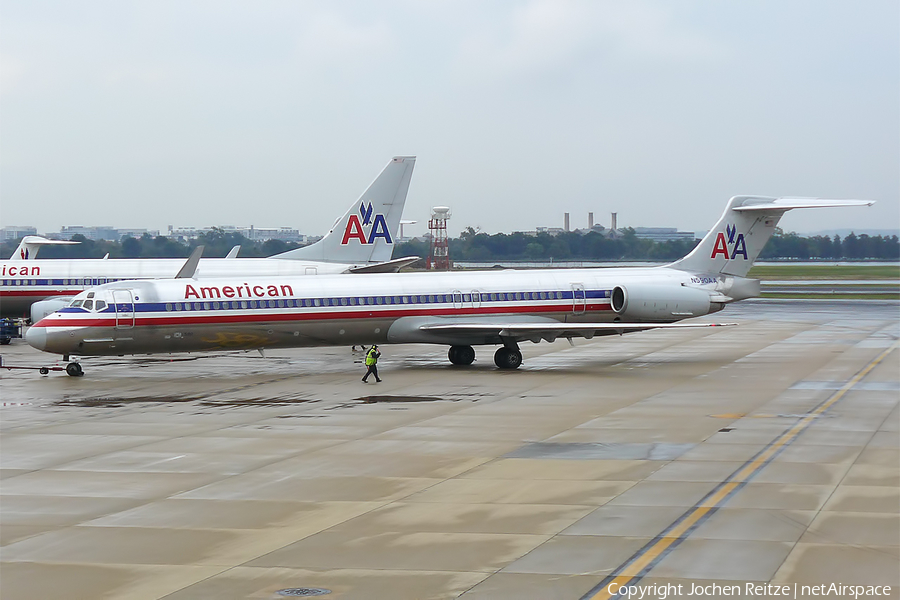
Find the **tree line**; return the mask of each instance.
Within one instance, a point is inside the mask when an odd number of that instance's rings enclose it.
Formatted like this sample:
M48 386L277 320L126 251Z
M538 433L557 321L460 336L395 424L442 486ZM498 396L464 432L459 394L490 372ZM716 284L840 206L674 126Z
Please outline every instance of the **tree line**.
M682 240L659 242L637 237L633 229L625 228L619 238L608 238L596 232L584 234L570 232L553 235L542 233L531 235L519 232L508 234L487 234L478 232L469 226L460 236L449 241L451 259L455 261L530 260L624 260L673 261L686 255L695 247L699 240ZM846 259L856 260L867 259L894 260L900 259L900 241L897 236L875 236L850 234L844 238L823 236L804 237L792 232L786 233L778 228L760 254L761 259L839 260ZM410 241L395 248L394 256L428 256L428 242Z
M451 259L455 261L499 261L600 260L608 261L623 260L672 261L686 255L696 244L697 240L682 240L662 242L639 238L627 227L619 238L608 238L596 232L584 234L570 232L552 235L543 232L533 236L521 232L486 234L469 227L460 236L449 241ZM259 242L249 240L242 235L214 228L188 243L162 236L124 237L119 241L89 240L78 234L71 239L82 243L69 246L49 246L41 249L41 258L101 258L108 253L111 258L187 258L196 246L204 245L204 257L224 257L236 244L241 246L239 257L267 257L302 246L300 244L274 240ZM850 234L842 239L838 236L802 236L777 229L761 253L760 259L839 260L859 260L863 259L900 260L900 243L897 236L875 236ZM428 241L413 240L396 245L393 257L412 256L428 257ZM17 247L18 241L3 242L1 253L8 258Z

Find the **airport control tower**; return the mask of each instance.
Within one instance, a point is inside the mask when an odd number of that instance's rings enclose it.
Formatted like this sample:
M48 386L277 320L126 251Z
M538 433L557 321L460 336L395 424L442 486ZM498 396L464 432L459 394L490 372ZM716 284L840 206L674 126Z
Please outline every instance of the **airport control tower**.
M450 217L450 207L433 207L428 227L431 234L431 246L427 263L427 270L450 271L449 246L449 241L447 231L447 222Z

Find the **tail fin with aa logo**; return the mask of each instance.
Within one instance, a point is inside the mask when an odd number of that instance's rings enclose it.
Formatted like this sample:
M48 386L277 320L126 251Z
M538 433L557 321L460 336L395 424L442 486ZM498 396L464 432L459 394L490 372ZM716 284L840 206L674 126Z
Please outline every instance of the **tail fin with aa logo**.
M773 233L781 217L789 210L800 208L818 208L860 206L871 206L875 201L863 200L830 200L814 198L779 198L755 196L737 196L730 199L724 213L717 223L687 256L667 266L678 269L698 273L717 273L742 277L746 275Z
M367 265L389 261L391 258L416 158L412 156L399 156L393 158L358 200L354 202L343 216L337 220L328 233L320 240L313 244L277 255L271 258L286 259L296 259L356 265Z

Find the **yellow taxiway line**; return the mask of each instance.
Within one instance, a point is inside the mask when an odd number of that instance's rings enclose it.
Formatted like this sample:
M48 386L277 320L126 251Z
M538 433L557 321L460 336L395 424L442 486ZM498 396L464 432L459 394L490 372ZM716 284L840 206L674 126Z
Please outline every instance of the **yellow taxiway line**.
M618 597L621 587L632 585L645 575L668 553L688 537L692 531L724 505L730 498L756 475L820 416L828 410L867 375L893 351L900 347L900 342L895 342L848 381L841 389L803 416L797 422L740 467L697 503L602 581L583 596L581 600L603 600Z

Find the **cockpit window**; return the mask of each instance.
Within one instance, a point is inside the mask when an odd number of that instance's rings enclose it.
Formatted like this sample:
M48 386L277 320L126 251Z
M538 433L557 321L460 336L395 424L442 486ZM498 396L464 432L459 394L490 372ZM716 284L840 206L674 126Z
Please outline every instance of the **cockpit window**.
M90 292L87 294L87 298L93 298L95 294L94 292Z
M100 311L104 310L106 307L106 302L105 302L101 300L97 300L96 303L95 310L99 312Z
M88 310L93 310L93 305L94 301L89 299L85 300L82 307Z
M82 300L76 300L71 303L72 308L73 307L81 307L83 302Z

